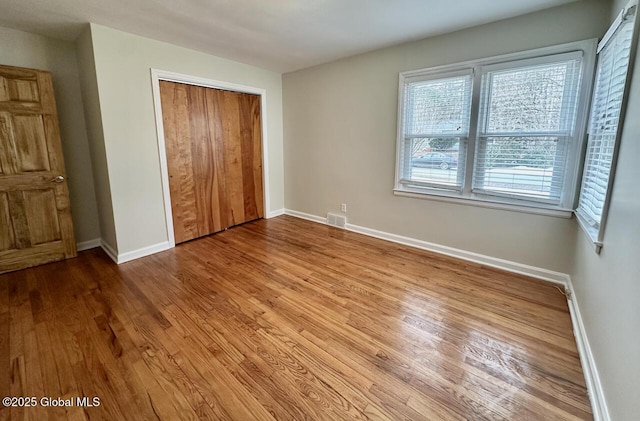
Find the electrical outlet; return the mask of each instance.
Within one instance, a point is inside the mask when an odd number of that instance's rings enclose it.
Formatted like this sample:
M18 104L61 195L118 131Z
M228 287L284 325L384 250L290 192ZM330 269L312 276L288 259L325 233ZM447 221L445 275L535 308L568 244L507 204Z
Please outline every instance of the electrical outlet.
M342 203L341 206L341 212L342 212L346 213L347 211L347 205L346 203Z

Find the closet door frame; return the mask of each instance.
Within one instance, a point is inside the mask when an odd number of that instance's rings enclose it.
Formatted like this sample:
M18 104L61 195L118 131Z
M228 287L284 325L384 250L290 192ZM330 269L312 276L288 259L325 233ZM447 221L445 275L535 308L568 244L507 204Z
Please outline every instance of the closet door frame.
M160 92L160 81L166 81L224 90L256 95L260 95L261 115L261 127L262 147L263 191L265 218L269 217L270 210L269 183L268 149L266 93L265 89L188 75L151 68L152 86L158 145L158 151L160 164L167 233L170 248L175 247L175 241L167 159L166 152L161 99Z

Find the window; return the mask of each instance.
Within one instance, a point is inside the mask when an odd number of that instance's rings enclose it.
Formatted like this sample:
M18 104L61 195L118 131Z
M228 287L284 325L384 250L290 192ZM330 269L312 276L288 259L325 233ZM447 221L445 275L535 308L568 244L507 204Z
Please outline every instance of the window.
M604 222L606 215L609 193L611 189L620 133L622 113L634 32L636 7L634 6L622 11L598 47L598 64L591 108L587 147L578 207L576 213L580 224L590 236L598 250L601 245Z
M578 160L586 124L586 103L596 45L592 40L566 45L435 69L407 72L400 75L400 110L396 193L401 194L425 194L470 201L500 203L510 205L561 210L569 216L574 203L578 169Z
M472 71L469 69L458 74L452 73L444 77L436 74L430 78L418 77L407 81L405 88L405 112L403 128L403 174L401 182L408 185L419 186L450 190L461 191L463 185L465 149L468 139L472 89Z
M574 139L577 98L579 91L581 63L581 54L570 54L571 57L559 56L551 57L549 63L540 64L522 63L505 69L483 70L481 103L473 186L473 192L528 199L534 201L560 205L567 176L566 171L569 146Z

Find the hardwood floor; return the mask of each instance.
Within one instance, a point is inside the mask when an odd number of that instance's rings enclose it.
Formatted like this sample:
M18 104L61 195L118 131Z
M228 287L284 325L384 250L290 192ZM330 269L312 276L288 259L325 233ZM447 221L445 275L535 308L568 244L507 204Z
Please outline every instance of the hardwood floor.
M37 397L36 408L0 408L0 419L130 419L339 420L537 419L550 420L591 419L591 412L564 296L554 285L290 217L281 217L249 223L218 234L182 244L175 249L117 266L99 248L81 253L78 258L0 276L0 388L2 396ZM99 407L42 407L41 397L68 398L99 397Z

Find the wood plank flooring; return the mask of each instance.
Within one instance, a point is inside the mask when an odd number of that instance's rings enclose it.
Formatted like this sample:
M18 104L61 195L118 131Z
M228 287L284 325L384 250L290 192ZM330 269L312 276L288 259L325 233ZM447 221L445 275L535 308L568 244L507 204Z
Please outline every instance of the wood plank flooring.
M0 395L62 398L99 397L101 406L0 408L0 419L178 420L182 419L285 420L461 420L567 420L592 418L565 298L554 285L282 215L274 219L256 221L179 246L175 249L117 266L99 248L81 253L78 258L0 276Z

